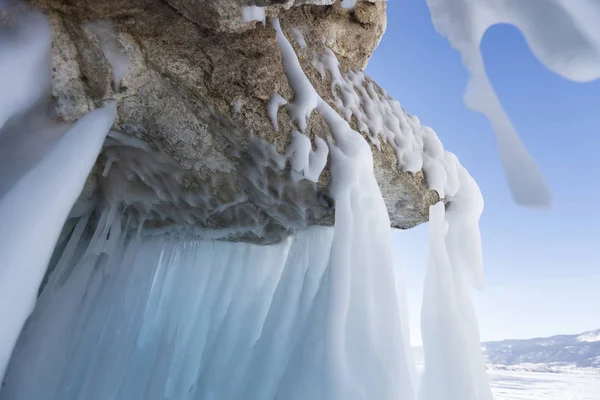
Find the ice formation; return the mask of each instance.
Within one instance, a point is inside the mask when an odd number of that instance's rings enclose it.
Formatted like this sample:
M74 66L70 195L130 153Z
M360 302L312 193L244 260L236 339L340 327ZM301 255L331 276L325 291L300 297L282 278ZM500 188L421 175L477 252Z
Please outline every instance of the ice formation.
M88 114L72 127L39 162L35 164L12 184L4 186L6 190L0 199L0 219L2 226L0 233L0 319L3 327L0 333L0 377L4 374L11 353L22 327L35 305L38 290L54 247L66 218L78 197L100 151L105 137L115 117L116 107L111 106ZM50 39L48 25L40 14L28 14L0 38L0 51L4 55L0 62L0 83L3 89L0 95L0 109L2 113L2 126L8 119L18 117L39 100L47 87L47 61ZM9 164L3 168L12 168Z
M465 95L466 104L471 108L484 114L490 121L496 133L500 154L515 199L519 204L536 206L551 204L551 194L532 158L527 152L516 131L505 112L487 76L480 48L481 41L489 26L505 23L512 24L521 30L534 54L550 69L568 79L584 82L600 78L600 3L594 0L555 0L535 1L513 0L427 0L434 24L439 32L447 37L453 47L460 52L463 62L471 75Z
M0 201L1 233L0 288L9 287L24 296L19 308L10 307L17 321L0 344L7 358L23 322L29 315L52 248L56 249L35 308L14 349L0 395L1 400L38 398L51 399L275 399L414 400L415 394L402 282L394 273L391 252L389 216L373 171L372 149L387 143L395 149L400 169L412 172L425 169L430 187L438 191L443 201L432 208L432 264L428 272L424 316L425 345L440 352L426 350L427 367L420 395L423 400L441 400L435 388L444 387L444 400L479 400L488 398L483 361L477 354L479 342L467 292L471 279L482 281L478 220L484 204L476 184L452 154L445 151L433 131L406 114L397 102L371 84L361 72L341 73L335 55L329 51L314 60L314 66L332 78L335 109L322 99L308 79L278 20L272 21L293 100L274 95L267 109L276 129L278 109L284 104L298 128L285 156L252 135L249 140L257 166L292 167L294 180L317 182L329 158L330 190L336 209L334 228L307 228L293 220L288 221L292 235L277 244L266 246L213 239L233 239L229 229L192 229L196 221L234 206L244 198L218 205L201 193L181 192L185 178L168 159L145 143L113 131L105 141L116 111L109 106L86 115ZM104 140L101 199L90 199L83 194L71 210ZM332 130L330 138L311 138L304 133L312 113L318 113ZM23 264L31 256L36 268L31 274L5 267L12 253ZM172 226L145 225L146 219L172 222ZM242 178L259 187L255 171ZM26 253L34 238L39 241L35 254ZM454 347L441 348L447 331ZM265 187L264 196L253 201L273 201ZM36 235L22 238L15 234L34 230ZM352 129L350 122L356 121L359 131ZM250 229L262 229L253 220Z
M266 16L264 7L254 6L248 6L243 8L242 13L243 20L247 22L252 22L257 21L266 24Z

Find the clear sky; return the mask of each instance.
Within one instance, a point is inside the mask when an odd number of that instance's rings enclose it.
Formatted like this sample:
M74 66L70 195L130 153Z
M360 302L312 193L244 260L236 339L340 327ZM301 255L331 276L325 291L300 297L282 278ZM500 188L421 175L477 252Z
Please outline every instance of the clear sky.
M492 130L485 117L467 109L462 101L467 75L458 55L433 28L425 0L388 0L388 28L366 71L411 113L417 115L423 124L434 128L447 150L454 152L478 183L485 198L485 209L481 222L485 261L486 289L473 295L479 318L482 340L542 336L600 328L600 169L600 81L584 84L570 82L546 69L532 54L519 30L509 25L496 26L489 30L483 40L482 49L489 76L505 108L553 190L554 206L546 211L518 207L512 200L500 163ZM413 343L420 343L419 318L420 301L427 250L427 225L410 231L395 233L397 261L406 269Z

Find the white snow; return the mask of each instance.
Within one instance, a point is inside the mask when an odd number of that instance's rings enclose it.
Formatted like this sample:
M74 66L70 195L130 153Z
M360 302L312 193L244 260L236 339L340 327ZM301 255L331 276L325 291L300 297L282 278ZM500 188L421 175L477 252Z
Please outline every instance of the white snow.
M287 104L288 102L287 100L277 93L271 97L271 98L267 104L267 114L271 121L273 125L276 132L280 131L279 130L278 121L278 112L280 107Z
M300 29L294 27L292 30L291 29L295 42L302 48L306 48L307 44L305 40L304 35Z
M356 1L358 0L342 0L342 7L345 8L352 8L356 5Z
M600 3L593 0L556 0L534 1L512 0L427 0L436 29L449 40L452 46L461 54L463 62L470 73L470 77L465 96L467 106L484 114L490 121L496 133L500 153L515 200L522 205L543 206L551 204L551 194L539 170L525 148L497 96L486 74L480 47L481 40L488 28L496 24L506 23L514 25L521 30L534 54L550 69L566 78L581 82L594 80L600 77Z
M493 395L495 400L597 400L600 392L600 375L597 370L592 369L562 370L558 372L539 371L515 368L507 370L491 369L487 371ZM422 366L418 364L417 369L418 373L422 373Z
M600 330L593 330L595 331L590 331L582 334L577 337L576 340L580 342L587 342L591 343L596 342L600 342Z
M320 174L326 166L329 149L326 142L321 137L315 137L316 150L313 151L310 139L305 135L295 130L292 134L292 143L290 149L292 153L291 162L291 166L294 171L302 173L301 177L316 183L319 179Z
M339 63L335 55L330 49L326 49L325 53L313 60L313 66L324 74L329 73L332 81L332 91L334 104L348 122L356 121L359 131L367 135L372 145L380 151L383 144L389 144L395 151L399 170L416 173L422 169L426 172L428 186L439 193L441 198L452 197L458 190L457 170L459 163L455 155L444 150L442 144L431 127L421 126L419 118L407 114L402 108L400 103L378 88L367 78L363 72L350 70L344 74L340 72Z
M266 24L266 16L264 7L254 6L248 6L243 8L242 13L243 20L246 22L253 22L257 21Z
M307 121L310 117L312 113L317 107L320 98L310 82L302 70L293 48L283 33L278 19L274 19L273 24L276 30L277 39L281 50L283 66L291 86L295 94L293 101L287 103L287 110L291 117L298 125L301 131L304 132L307 126Z

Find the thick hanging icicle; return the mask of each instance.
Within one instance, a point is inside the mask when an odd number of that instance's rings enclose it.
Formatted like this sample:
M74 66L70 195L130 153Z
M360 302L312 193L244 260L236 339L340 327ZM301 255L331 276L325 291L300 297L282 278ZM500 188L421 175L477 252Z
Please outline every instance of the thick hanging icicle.
M48 154L12 188L0 201L0 219L2 226L0 233L0 318L3 328L0 334L0 376L2 376L22 326L34 307L39 286L45 273L47 265L65 221L80 193L102 147L104 139L113 123L117 108L113 105L91 112L76 123Z
M35 305L38 289L46 270L47 265L66 218L78 197L101 149L104 140L116 116L116 106L110 106L104 109L89 113L72 127L43 158L13 184L6 185L6 191L0 199L0 219L2 226L0 230L0 319L2 326L0 333L0 378L4 375L11 353L22 327ZM0 127L11 117L19 116L41 99L47 88L49 67L48 60L50 37L48 24L42 16L34 13L20 15L0 38L0 51L3 55L0 61Z
M505 23L512 24L521 30L534 54L550 69L566 78L581 82L590 81L600 78L600 3L594 0L556 0L534 1L512 0L427 0L436 29L449 40L452 46L461 54L463 62L471 75L464 98L468 107L485 115L490 121L496 134L501 157L515 200L522 205L543 206L551 204L551 194L539 170L525 148L509 118L506 114L487 76L480 48L481 41L489 26Z
M309 116L315 107L330 127L335 143L330 139L331 170L332 178L331 193L336 205L336 216L333 240L328 269L330 282L325 342L325 374L329 377L328 390L321 395L330 399L411 399L413 395L411 378L412 368L407 361L403 327L396 291L390 245L391 234L389 216L373 171L373 159L370 146L335 110L320 97L306 76L291 45L283 33L278 20L273 20L286 74L294 92L303 94L287 105L300 118ZM298 123L302 128L306 122L299 118Z
M478 221L483 208L483 200L476 184L464 168L459 167L458 174L461 189L451 200L447 210L442 202L430 207L430 218L429 237L430 253L425 282L422 311L422 331L425 360L425 369L422 378L418 400L491 400L492 396L480 347L480 342L476 317L470 301L471 282L474 278L480 287L482 283L482 267L481 244Z

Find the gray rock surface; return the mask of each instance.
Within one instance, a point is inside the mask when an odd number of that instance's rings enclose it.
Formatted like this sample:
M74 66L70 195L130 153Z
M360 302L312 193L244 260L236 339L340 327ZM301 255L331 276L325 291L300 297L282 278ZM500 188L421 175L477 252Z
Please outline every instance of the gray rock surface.
M321 96L333 105L330 76L323 77L313 63L315 56L330 47L340 62L342 71L364 68L386 28L385 0L363 0L353 10L343 9L337 0L33 0L33 4L49 16L53 32L54 96L59 119L72 122L91 109L116 100L119 114L114 129L150 144L145 156L123 149L124 140L115 140L100 157L93 178L95 194L121 199L129 211L157 227L183 221L209 228L260 225L263 231L238 235L243 240L269 236L276 238L297 227L313 224L330 225L333 221L333 204L327 193L329 175L326 169L317 185L308 181L292 182L283 155L296 127L283 106L278 113L279 132L275 130L267 114L266 104L274 93L291 100L294 95L286 80L273 28L258 22L243 22L241 8L250 4L265 5L268 18L279 17L284 31L294 46L305 72ZM423 172L413 174L399 170L393 148L384 144L381 151L374 150L375 173L388 208L393 227L412 228L428 219L428 207L439 200L437 193L428 189ZM113 83L113 68L101 46L103 40L89 23L100 20L111 21L115 30L114 40L128 60L127 71L117 88ZM140 186L139 197L125 195L126 186L116 186L110 181L111 174L119 174L119 168L131 172L124 179ZM329 127L314 112L305 133L310 137L329 135ZM132 160L151 159L148 155L164 161L155 162L151 173L132 167ZM302 49L294 40L295 30L302 32L308 46ZM156 186L162 188L175 186L176 195L162 196ZM150 206L142 199L145 195L161 199ZM150 184L149 174L156 179Z

